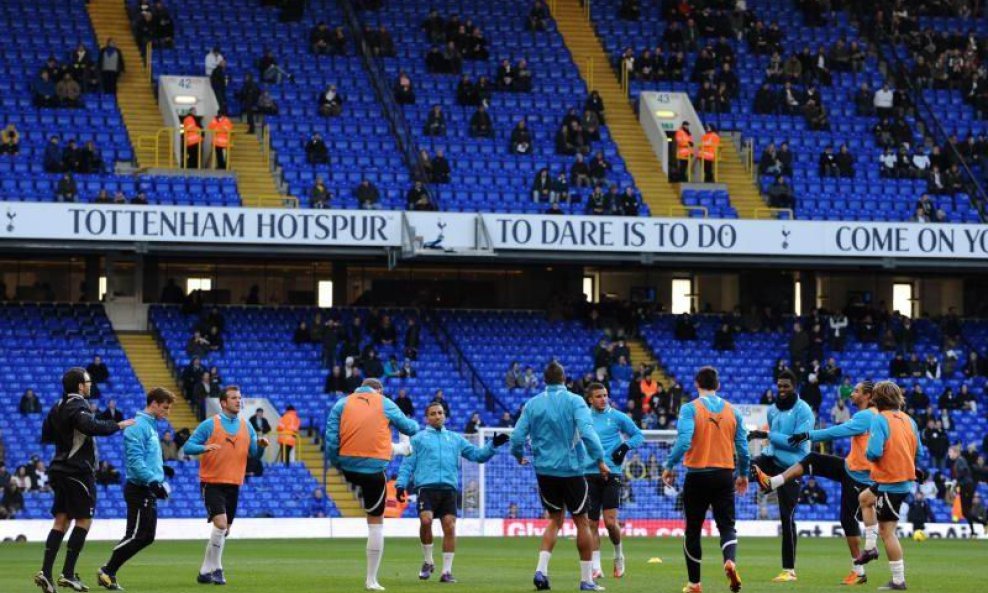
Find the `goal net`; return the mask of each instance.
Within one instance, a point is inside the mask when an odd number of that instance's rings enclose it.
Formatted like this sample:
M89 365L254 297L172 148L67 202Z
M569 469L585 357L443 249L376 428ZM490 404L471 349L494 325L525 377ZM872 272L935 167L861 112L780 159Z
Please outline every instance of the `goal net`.
M540 519L544 517L532 464L521 466L508 451L510 444L505 444L495 457L484 465L463 461L463 485L462 516L467 518ZM660 481L662 466L676 438L676 431L644 431L645 443L628 454L623 465L622 516L628 519L648 520L677 518L681 516L682 503L680 494L681 488L667 488ZM482 428L477 435L466 435L482 447L498 433L511 433L513 429Z

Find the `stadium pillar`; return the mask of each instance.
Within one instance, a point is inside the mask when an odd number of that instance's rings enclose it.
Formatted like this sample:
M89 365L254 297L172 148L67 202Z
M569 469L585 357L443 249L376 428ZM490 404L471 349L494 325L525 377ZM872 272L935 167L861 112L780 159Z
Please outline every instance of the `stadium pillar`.
M86 302L94 303L99 301L99 280L101 273L101 259L99 255L87 255L85 258L85 271L84 278L85 294L83 295Z
M156 302L160 295L159 261L157 256L143 255L141 259L143 263L143 273L142 286L143 298L142 302Z
M348 269L345 263L336 262L334 261L332 265L333 297L333 302L334 306L343 306L348 304L347 298L348 288Z
M800 299L801 310L803 315L809 315L815 310L817 301L817 286L818 275L816 271L808 270L802 270L799 275L801 284Z

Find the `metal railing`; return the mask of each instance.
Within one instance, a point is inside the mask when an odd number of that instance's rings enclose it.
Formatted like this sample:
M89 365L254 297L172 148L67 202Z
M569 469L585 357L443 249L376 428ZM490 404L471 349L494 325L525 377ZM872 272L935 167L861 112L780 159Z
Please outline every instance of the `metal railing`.
M677 210L684 209L688 211L698 211L702 212L702 218L709 218L709 210L707 207L700 205L689 205L681 204L679 205L669 206L666 211L667 216L672 217L678 214Z
M176 161L175 139L182 136L184 130L180 127L164 127L159 129L152 135L143 135L138 137L138 150L151 149L154 153L154 168L186 168L185 163ZM204 129L199 131L203 139L197 145L198 169L205 169L214 168L217 162L215 136L221 132ZM235 131L228 131L229 140L226 152L226 169L231 170L235 144L234 139ZM203 145L207 137L213 140L209 144L208 160L209 168L203 158ZM164 144L167 154L167 159L163 164L161 153ZM185 147L183 145L183 162ZM143 165L150 166L150 162ZM167 137L163 140L162 135Z
M487 386L485 382L473 365L463 352L433 311L426 311L423 316L445 353L449 355L454 359L458 371L469 381L472 391L483 399L488 412L503 411L511 411Z
M621 59L619 62L620 74L620 84L624 98L628 98L630 95L630 74L625 60Z
M372 52L363 34L364 24L358 15L350 0L339 0L344 13L344 23L359 52L364 66L372 85L400 154L413 179L429 183L429 178L419 158L418 145L414 138L410 127L401 108L395 100L390 83L384 75L385 69L382 60ZM430 184L427 188L432 203L437 209L441 209L436 189Z
M595 73L595 63L594 58L592 56L585 58L585 70L586 74L585 78L589 92L595 89L594 81Z
M284 462L288 461L285 457L287 452L286 447L279 442L279 439L284 436L292 437L296 440L293 449L294 457L295 461L300 462L302 458L303 444L304 441L302 435L296 431L286 431L278 430L275 442L269 444L278 447L278 462Z
M153 76L152 72L153 68L153 43L149 41L146 45L145 51L144 64L147 75L147 79L150 84L153 80Z
M978 212L982 222L988 222L988 195L966 160L954 144L949 141L950 137L940 122L939 117L923 96L922 89L915 86L910 74L908 65L900 58L894 41L886 37L877 26L874 31L875 35L875 46L879 59L889 65L891 77L904 81L915 111L915 117L924 123L928 135L946 150L952 153L953 157L959 164L967 180L965 189L970 197L972 204ZM888 44L890 51L886 53L884 44Z
M681 159L677 158L677 161L687 161L686 168L686 183L693 183L694 170L699 162L703 179L699 182L707 182L705 179L704 163L707 162L703 159L697 158L695 155L691 154L688 159ZM716 183L719 178L719 165L723 148L718 145L713 163L713 179L711 182Z
M790 208L760 207L756 207L753 211L753 217L757 219L761 218L761 215L766 213L771 214L770 218L778 218L778 214L787 214L789 220L794 220L794 210Z

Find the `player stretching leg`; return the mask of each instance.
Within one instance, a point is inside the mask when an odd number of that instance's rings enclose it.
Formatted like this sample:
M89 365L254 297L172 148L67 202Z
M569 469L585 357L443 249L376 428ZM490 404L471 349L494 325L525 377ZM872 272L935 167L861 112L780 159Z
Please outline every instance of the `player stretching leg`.
M788 439L794 434L809 432L814 424L814 415L810 406L799 398L795 391L796 377L792 371L786 370L779 374L777 381L778 399L767 411L769 431L753 430L748 433L748 439L768 439L769 443L754 461L753 465L768 475L783 473L785 469L806 457L810 450L810 442L791 445ZM772 580L776 582L791 582L797 580L795 568L797 537L794 518L800 489L798 482L792 481L777 489L777 494L782 532L782 572Z
M135 425L124 431L124 445L127 482L124 489L124 495L128 510L125 536L114 548L110 559L97 573L98 584L108 590L119 591L124 589L117 583L116 574L126 561L154 542L156 532L157 516L156 504L158 499L165 499L168 495L162 484L165 478L165 473L161 448L156 426L157 421L168 417L176 396L168 390L160 387L148 391L145 409L137 414Z
M413 437L411 443L413 454L404 458L396 484L398 501L404 502L406 491L412 483L417 490L418 509L420 520L420 537L424 558L419 578L426 581L434 571L432 522L434 518L439 518L443 532L443 564L440 582L453 584L452 568L456 546L455 532L460 463L461 457L477 463L485 463L495 455L495 449L508 441L508 435L498 433L484 448L479 448L470 443L461 435L444 428L446 418L443 406L435 401L426 408L426 417L428 426Z
M269 443L266 438L258 438L252 425L239 417L242 395L239 386L229 385L224 388L219 397L221 413L205 420L199 425L183 448L186 455L201 455L199 471L201 492L207 513L207 521L213 525L197 580L201 584L226 585L223 567L222 558L225 543L236 515L240 488L244 480L248 456L258 458Z
M593 423L605 453L605 460L611 472L609 479L602 478L595 464L589 462L586 474L589 491L589 505L588 514L594 543L592 556L594 581L602 577L600 550L599 520L603 509L604 524L614 548L614 560L613 577L622 578L625 566L618 515L621 487L621 466L629 449L641 446L645 442L642 433L629 416L611 407L606 387L599 383L591 383L586 390L586 397L591 409Z
M865 526L865 547L857 562L863 564L878 558L877 539L879 532L886 549L892 576L890 581L878 590L906 590L903 550L896 534L901 504L912 490L916 476L915 460L919 453L920 438L916 424L902 409L904 401L900 388L892 381L884 381L875 385L871 401L879 412L873 417L866 453L868 460L872 462L871 477L875 483L860 494L860 500Z
M384 397L382 381L368 377L353 394L339 400L330 411L325 431L326 451L330 463L341 470L346 480L356 492L366 514L368 529L365 588L374 591L384 591L377 579L384 546L383 517L386 502L386 481L385 470L392 456L391 423L403 434L411 436L418 432L418 424L405 416L392 400Z
M511 451L521 465L529 464L524 455L526 441L530 440L533 462L541 500L549 519L541 544L538 563L533 581L537 590L549 590L548 566L566 511L570 512L577 531L576 542L580 557L581 591L604 590L595 584L592 577L592 536L587 516L588 488L584 475L588 456L598 467L603 478L607 478L610 471L603 459L604 455L598 436L594 430L590 412L583 398L566 390L564 369L558 362L550 362L544 373L545 391L527 401L511 438Z
M46 541L42 569L34 577L34 582L45 593L55 593L52 569L61 543L70 524L74 521L75 525L69 537L62 573L57 580L58 586L84 592L89 590L76 573L75 566L91 526L96 504L96 450L93 437L111 435L135 423L131 418L118 423L95 418L86 400L90 394L91 380L84 368L73 367L62 376L63 396L50 410L42 426L42 443L55 444L55 454L49 466L49 475L54 497L51 511L55 519Z
M853 562L860 554L859 494L872 484L870 476L870 464L865 455L871 422L876 413L870 402L873 385L870 381L863 381L855 386L850 399L860 410L847 422L827 428L793 435L789 440L790 444L797 445L807 440L814 442L826 442L842 438L851 438L851 449L846 458L812 452L780 475L770 476L756 467L755 472L762 490L771 491L806 474L828 478L841 484L841 500L840 521L852 559L852 570L843 581L842 585L859 585L868 582L864 566Z
M702 527L708 508L712 511L719 533L725 572L731 592L738 593L741 589L741 581L736 565L737 536L735 529L735 494L744 495L747 490L750 459L746 432L741 414L716 393L720 387L717 370L710 366L699 369L695 379L698 397L682 407L677 424L677 440L664 465L662 480L666 485L673 486L676 480L675 467L682 458L687 471L682 494L685 506L686 524L684 550L689 582L683 589L684 593L701 593Z

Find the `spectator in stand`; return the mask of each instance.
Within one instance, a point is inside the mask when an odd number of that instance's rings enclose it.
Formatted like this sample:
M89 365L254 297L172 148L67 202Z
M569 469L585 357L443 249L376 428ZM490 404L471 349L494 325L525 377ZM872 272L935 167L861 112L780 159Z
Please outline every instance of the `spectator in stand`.
M449 404L445 398L444 393L442 389L437 389L432 399L429 404L437 403L443 407L445 413L449 418Z
M778 157L778 153L774 143L770 143L762 153L758 165L758 171L759 175L782 175L782 164Z
M99 355L95 355L92 362L86 368L92 382L90 397L94 397L98 398L100 394L99 386L103 385L109 381L110 375L108 368Z
M552 181L548 168L542 168L537 173L531 187L532 197L534 203L539 203L551 200Z
M556 176L551 183L550 199L551 203L556 203L561 201L570 202L570 193L569 184L566 173L564 169L560 169Z
M310 342L310 332L307 324L305 321L301 321L296 328L292 340L294 344L299 345Z
M430 198L427 190L421 181L415 181L413 187L409 189L406 195L406 209L417 211L435 211L436 209Z
M339 94L335 85L331 84L320 94L318 105L318 112L320 116L327 117L336 117L342 114L344 99L341 94Z
M71 171L65 171L59 180L56 187L56 200L59 202L76 202L78 198L78 191L77 184Z
M676 318L674 329L674 338L680 341L689 341L697 339L697 329L698 325L688 313L684 313Z
M827 495L825 490L817 483L815 478L810 477L805 485L802 489L799 496L799 504L812 505L816 504L827 505Z
M18 408L21 415L40 414L42 410L40 401L33 390L34 389L27 389L20 400Z
M469 121L469 136L476 138L494 138L494 133L492 121L487 109L486 105L482 103L476 109Z
M836 156L835 160L838 170L839 177L846 178L854 178L855 174L854 165L854 157L850 152L846 144L841 144L839 151Z
M794 155L790 149L788 141L784 141L780 145L777 157L782 164L782 175L791 176L793 172L793 167L792 167Z
M43 167L46 172L51 173L58 173L64 171L63 158L63 151L60 145L60 137L56 135L50 137L49 141L45 147L43 161Z
M484 424L479 414L475 412L471 415L464 428L463 434L477 434Z
M613 205L602 189L602 185L598 184L594 188L587 200L586 209L586 214L595 215L608 215L612 213Z
M511 132L509 143L509 152L513 154L530 154L532 150L532 136L527 126L526 120L522 118Z
M886 81L880 89L876 90L873 97L873 104L876 114L880 118L888 118L894 116L894 104L895 94Z
M108 38L105 46L101 49L98 60L98 66L102 83L103 92L109 94L116 94L118 77L123 73L125 68L123 55L116 47L114 40L112 38Z
M429 172L431 182L441 184L449 183L451 179L451 168L449 163L445 156L443 148L438 148L435 155L431 160L431 168Z
M836 385L841 382L841 378L843 374L842 369L838 366L835 358L830 357L822 370L820 379L822 384Z
M927 449L930 455L932 466L937 469L942 470L946 470L946 459L949 446L949 439L940 422L933 419L928 419L925 428L922 433L921 438L923 444Z
M546 22L549 17L549 13L546 7L540 0L536 0L531 8L527 17L525 26L526 30L533 32L544 32L546 29Z
M849 407L845 404L845 400L838 398L830 412L831 423L835 425L848 421L851 417Z
M633 188L629 186L625 188L625 189L618 199L616 210L616 215L627 216L639 216L639 198L635 193Z
M713 345L714 350L721 351L734 351L735 345L733 330L728 324L724 323L714 334Z
M82 91L80 85L67 71L58 82L55 88L59 106L67 108L78 108L84 106L81 99Z
M107 405L107 408L101 412L98 416L99 419L108 420L117 423L123 422L123 413L117 408L116 401L110 398Z
M379 189L366 178L363 178L358 186L354 190L355 196L359 204L360 209L381 209L379 201L380 197Z
M436 104L431 108L424 126L423 134L427 136L446 136L447 125L445 116L440 105Z
M784 177L780 175L776 177L775 182L769 187L767 192L769 205L774 208L795 208L795 199L792 188L786 182Z
M322 176L317 176L313 185L310 189L309 194L310 205L314 208L322 209L330 207L334 196L326 186Z
M972 393L968 384L966 382L960 386L957 398L962 409L976 414L978 405L974 394Z
M334 365L330 373L327 375L324 386L324 393L330 394L339 393L343 393L347 391L346 377L343 373L342 368L338 365Z
M95 473L95 479L97 484L106 487L115 484L119 484L121 480L120 472L108 461L104 460L100 461L99 466Z
M329 510L328 501L323 492L322 488L318 487L314 489L307 506L307 517L312 518L324 518L328 516Z
M204 68L205 76L207 77L211 76L213 72L220 62L225 60L219 48L215 46L206 54L204 61Z
M825 108L812 99L807 101L803 108L803 115L810 129L816 131L824 131L829 130L829 120Z
M590 175L593 180L602 181L606 178L612 167L611 163L605 158L602 151L597 151L588 166Z
M181 461L180 451L174 439L172 431L165 431L160 441L163 461Z
M963 368L963 374L967 379L985 376L985 363L981 360L977 351L972 350L969 354L967 361Z
M395 402L404 415L410 418L414 417L415 409L414 404L408 394L406 389L400 388L398 392Z
M839 177L839 169L837 165L836 156L833 151L833 147L828 145L824 148L824 152L819 156L819 177Z
M767 84L763 84L755 94L753 108L755 114L768 115L773 115L779 113L780 109L779 95Z
M400 105L408 105L416 103L416 98L411 79L405 71L400 71L398 77L394 90L394 97L396 102Z
M800 391L800 398L808 404L812 409L815 415L819 415L819 411L822 404L822 394L818 380L818 376L814 373L809 373L807 377L807 381Z
M589 187L592 185L591 180L591 172L589 166L585 163L583 154L577 154L575 160L570 169L570 183L575 187Z
M0 133L0 155L16 155L19 153L20 141L20 134L14 124L8 124Z
M862 82L858 90L854 95L853 100L856 110L857 115L867 117L875 114L874 99L875 94L871 89L867 82Z
M306 156L306 162L309 164L329 164L329 153L328 148L320 133L314 132L306 144L304 148Z
M930 405L930 400L920 386L916 384L906 397L906 410L909 415L915 417L924 412Z

